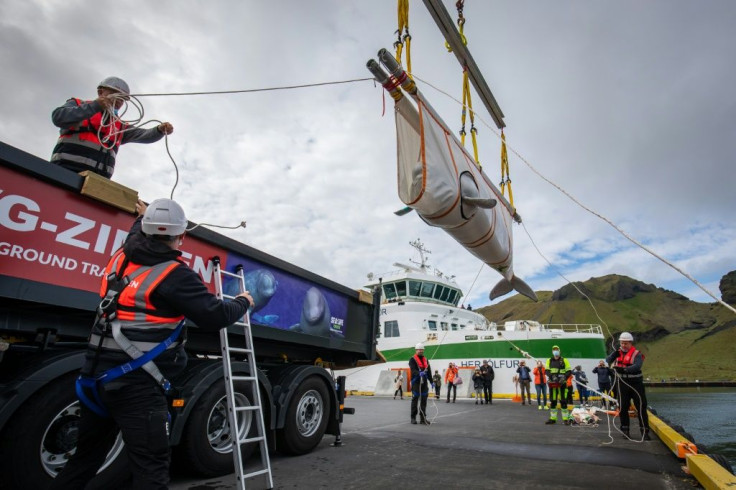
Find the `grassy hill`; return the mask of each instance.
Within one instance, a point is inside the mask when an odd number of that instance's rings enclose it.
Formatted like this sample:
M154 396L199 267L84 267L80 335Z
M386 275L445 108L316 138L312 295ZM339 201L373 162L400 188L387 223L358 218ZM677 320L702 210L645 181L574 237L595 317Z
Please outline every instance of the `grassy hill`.
M736 381L736 315L718 303L696 303L677 293L624 276L609 275L574 284L589 297L594 307L570 284L555 291L537 291L540 300L536 303L518 294L497 304L478 309L486 318L499 324L509 320L534 320L544 323L590 323L601 324L610 346L611 334L617 338L619 331L629 331L634 335L636 347L646 355L644 374L652 379L723 380Z

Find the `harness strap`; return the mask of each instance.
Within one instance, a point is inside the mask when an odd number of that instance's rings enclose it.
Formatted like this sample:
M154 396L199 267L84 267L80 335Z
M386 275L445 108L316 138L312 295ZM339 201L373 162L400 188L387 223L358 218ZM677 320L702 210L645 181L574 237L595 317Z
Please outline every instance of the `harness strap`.
M99 394L99 388L120 377L132 371L141 367L153 377L166 393L170 390L171 386L169 381L164 377L152 361L174 343L183 329L186 320L182 320L170 336L148 352L143 353L132 345L128 339L120 332L119 322L113 322L113 334L117 342L119 337L133 347L134 351L125 350L133 359L129 362L108 370L96 377L80 375L76 382L76 391L80 401L96 414L102 417L109 417L109 414L105 408ZM94 400L90 399L84 392L85 388L92 392ZM116 329L119 335L115 336Z

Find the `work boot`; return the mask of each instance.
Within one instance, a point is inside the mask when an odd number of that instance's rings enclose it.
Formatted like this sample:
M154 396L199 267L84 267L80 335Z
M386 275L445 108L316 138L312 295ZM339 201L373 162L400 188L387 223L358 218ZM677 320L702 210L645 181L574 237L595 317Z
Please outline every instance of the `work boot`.
M411 419L411 424L412 424L416 425L417 423L416 419Z
M625 439L630 439L630 435L629 428L627 427L621 427L621 431Z
M642 432L643 440L646 441L651 441L650 432L650 430L648 429L643 429Z
M478 401L476 399L475 404L478 405Z
M422 417L420 420L420 424L425 425L430 425L430 423L427 419Z
M542 405L538 405L538 410L542 410L543 409Z
M567 426L571 425L571 421L569 419L565 419L564 421L563 419L563 424Z
M549 419L544 423L547 425L549 425L556 424L556 420L554 419Z

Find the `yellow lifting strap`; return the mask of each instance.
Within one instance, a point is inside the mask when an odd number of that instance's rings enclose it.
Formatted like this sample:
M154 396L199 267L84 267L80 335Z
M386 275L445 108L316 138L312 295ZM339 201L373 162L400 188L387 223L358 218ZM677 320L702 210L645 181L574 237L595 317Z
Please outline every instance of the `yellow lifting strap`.
M397 40L394 44L396 51L395 57L397 62L401 64L401 58L404 46L406 46L406 71L409 77L412 78L411 55L411 36L409 33L409 0L398 0L397 11L398 19Z
M463 67L463 75L462 90L463 94L460 135L462 144L464 147L466 133L465 129L466 121L466 117L469 112L471 126L470 130L475 162L479 169L482 169L478 155L477 134L477 130L474 124L475 115L473 110L468 71L467 67ZM458 18L457 22L461 39L464 45L467 45L467 39L464 34L464 29L465 19L463 15L464 0L458 0L456 4L458 14ZM446 40L445 45L449 52L453 51Z
M502 128L501 135L502 142L501 149L501 177L500 188L502 195L505 195L505 189L508 188L508 196L509 202L512 208L514 207L513 198L513 194L511 186L511 181L509 173L509 168L505 136Z

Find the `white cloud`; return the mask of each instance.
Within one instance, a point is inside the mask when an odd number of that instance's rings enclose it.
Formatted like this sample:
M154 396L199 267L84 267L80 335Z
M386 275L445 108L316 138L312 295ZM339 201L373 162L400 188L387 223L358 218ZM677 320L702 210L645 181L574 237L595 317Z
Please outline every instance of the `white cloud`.
M686 1L609 4L566 2L528 4L480 2L466 5L468 45L506 115L508 142L536 168L593 209L612 219L631 234L712 287L734 265L734 207L736 104L731 94L736 82L736 68L732 61L734 3L713 1L706 10ZM225 233L259 249L351 287L361 287L368 272L383 272L412 254L407 242L419 236L432 251L431 262L468 291L481 264L440 230L430 229L414 215L397 218L391 212L403 206L396 195L394 126L390 99L369 81L360 83L275 92L181 97L144 97L145 117L172 121L176 128L169 145L181 172L176 194L193 220L229 224L247 220L248 229ZM365 61L394 42L395 2L299 2L109 2L55 2L10 0L0 4L0 140L45 158L49 155L57 134L48 117L68 96L93 97L95 84L111 73L125 78L137 93L246 89L368 77ZM605 223L583 211L528 169L515 154L509 153L516 203L539 249L573 281L610 273L624 274L671 289L703 302L710 300L677 274L621 237ZM437 28L419 1L411 3L412 58L414 73L459 98L461 74L453 55L446 53ZM114 179L139 190L146 200L169 194L174 181L173 168L162 144L125 146ZM556 289L564 284L538 255L521 227L515 226L515 271L535 289ZM492 181L499 178L499 140L478 122L481 160ZM452 128L459 127L458 104L428 87L421 87ZM479 275L467 300L480 307L500 276L486 267ZM474 93L474 104L483 120L491 121ZM454 2L444 2L453 16Z

